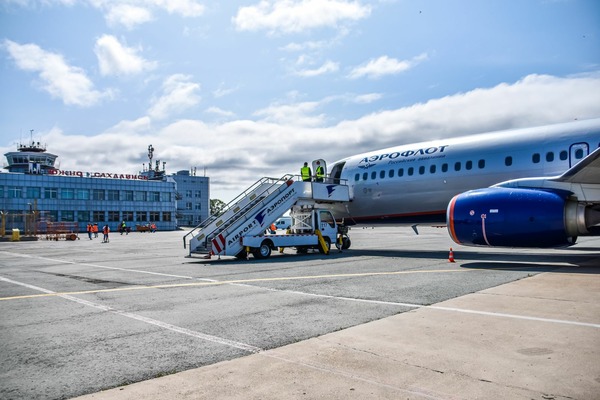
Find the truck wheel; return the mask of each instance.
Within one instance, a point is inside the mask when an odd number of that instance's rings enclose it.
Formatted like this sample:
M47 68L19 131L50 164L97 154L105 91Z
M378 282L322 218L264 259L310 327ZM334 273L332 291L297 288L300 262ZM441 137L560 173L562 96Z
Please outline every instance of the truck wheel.
M258 259L264 259L268 258L271 254L271 247L268 241L263 241L260 247L253 252L254 257Z
M342 239L342 249L344 250L349 249L351 245L351 241L349 237L348 236L344 236Z
M331 243L329 238L327 237L325 237L323 238L326 244L327 252L325 252L320 244L318 245L318 249L321 254L328 254L330 251L331 247Z

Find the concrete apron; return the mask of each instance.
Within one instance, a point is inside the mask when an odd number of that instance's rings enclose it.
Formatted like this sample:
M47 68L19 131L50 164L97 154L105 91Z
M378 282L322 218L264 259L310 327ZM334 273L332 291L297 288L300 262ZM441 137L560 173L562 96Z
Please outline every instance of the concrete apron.
M570 268L562 271L542 274L380 320L290 345L241 358L81 397L77 399L313 399L473 399L477 398L544 399L600 399L600 276L597 269L585 272Z

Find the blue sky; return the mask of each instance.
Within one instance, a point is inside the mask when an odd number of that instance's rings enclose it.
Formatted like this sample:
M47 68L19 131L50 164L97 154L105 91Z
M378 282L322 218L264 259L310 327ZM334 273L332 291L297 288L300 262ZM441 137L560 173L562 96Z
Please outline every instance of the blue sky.
M154 158L166 162L167 173L194 167L211 177L211 197L229 200L261 177L297 173L302 162L321 157L330 163L352 154L399 144L519 127L600 117L600 2L593 0L378 0L255 0L218 2L202 0L3 0L0 4L0 151L15 151L17 143L29 141L32 128L34 140L47 144L48 151L59 155L61 170L131 173L141 170L150 144L155 148Z

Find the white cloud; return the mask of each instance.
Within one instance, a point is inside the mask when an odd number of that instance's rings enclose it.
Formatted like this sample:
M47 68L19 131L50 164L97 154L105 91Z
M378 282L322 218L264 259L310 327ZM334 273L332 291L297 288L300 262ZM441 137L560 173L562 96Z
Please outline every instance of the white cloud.
M340 24L346 21L353 21L368 17L371 11L371 7L367 5L363 6L358 1L336 0L284 0L280 1L268 0L262 0L256 5L238 8L238 13L232 20L236 28L241 31L253 31L266 30L270 32L294 33L324 27L331 27L336 28Z
M236 114L230 111L224 110L218 107L213 107L206 108L205 112L208 113L216 115L222 117L234 117L235 115Z
M109 90L102 92L95 90L93 82L88 78L84 70L78 67L70 66L65 60L62 55L46 51L34 44L26 44L22 45L6 39L4 45L13 60L20 69L27 71L35 72L39 74L41 88L46 91L53 97L61 99L65 104L86 107L92 106L98 103L103 99L112 97L113 93Z
M235 92L240 88L238 87L227 88L222 82L217 89L213 90L212 95L216 98L220 98L226 96Z
M108 24L113 27L121 25L128 29L132 29L141 24L154 20L153 11L165 11L171 14L176 14L185 17L197 17L203 15L205 11L205 6L194 0L88 0L92 6L103 11Z
M314 113L322 103L320 102L300 102L302 103L288 104L275 104L255 112L254 115L264 118L264 121L296 127L314 127L321 126L325 120L324 114L314 115Z
M178 14L185 17L197 17L203 15L205 11L205 6L193 0L149 0L148 3L153 4L160 8L163 8L170 13L174 14Z
M324 102L345 101L347 97L284 105L274 105L257 112L262 121L237 120L208 125L198 120L182 120L164 125L151 126L145 117L135 121L125 121L103 133L92 137L72 136L55 130L50 134L37 133L41 141L49 144L49 151L60 156L63 169L81 170L82 164L95 171L115 172L122 171L128 173L141 170L141 164L147 162L146 149L151 142L155 150L155 158L167 162L168 173L196 166L201 170L205 167L211 180L211 198L229 200L263 176L280 177L287 173L297 173L302 162L321 157L330 163L350 155L391 146L503 129L523 127L600 117L600 74L586 76L560 77L541 75L530 75L517 82L500 84L489 88L480 88L406 107L369 114L357 119L328 125L319 108ZM184 85L194 85L183 77L171 79ZM173 85L166 84L165 93L173 93ZM151 141L147 134L152 131Z
M197 92L200 90L200 85L191 81L191 76L179 74L175 74L165 79L162 86L163 93L162 96L154 100L152 105L148 112L149 116L154 119L163 119L173 114L179 113L188 109L199 103L201 99Z
M369 104L381 99L383 97L382 94L378 93L370 93L368 94L361 95L355 96L352 100L353 102L359 104Z
M322 75L328 73L337 72L339 69L339 63L331 61L326 61L321 67L314 69L308 69L296 71L296 75L304 77L312 77Z
M128 4L116 4L115 6L109 7L105 16L109 26L113 27L121 25L131 30L136 26L153 20L153 15L149 9Z
M349 73L348 78L355 79L363 77L367 77L375 79L387 75L394 75L408 70L412 68L422 61L427 60L427 54L422 54L409 60L402 61L386 56L382 56L376 59L373 59L361 66L355 68Z
M125 46L119 42L117 38L111 35L104 35L96 41L94 50L98 59L101 75L132 75L156 68L156 62L150 62L137 55L138 50Z

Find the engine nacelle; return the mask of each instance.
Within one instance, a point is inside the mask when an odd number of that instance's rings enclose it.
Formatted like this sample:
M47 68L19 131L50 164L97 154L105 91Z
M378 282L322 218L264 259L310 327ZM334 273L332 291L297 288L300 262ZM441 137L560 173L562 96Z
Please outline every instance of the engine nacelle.
M578 235L586 233L585 207L570 199L568 192L527 189L497 188L487 188L465 192L454 197L449 204L447 211L447 224L450 235L456 243L464 245L509 247L539 247L543 248L568 246L574 244Z

